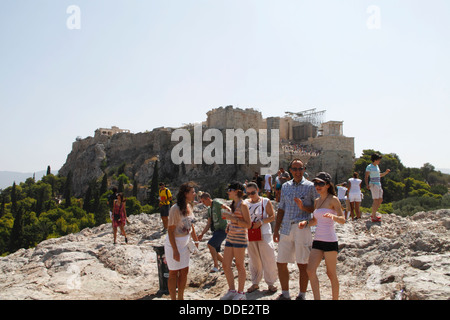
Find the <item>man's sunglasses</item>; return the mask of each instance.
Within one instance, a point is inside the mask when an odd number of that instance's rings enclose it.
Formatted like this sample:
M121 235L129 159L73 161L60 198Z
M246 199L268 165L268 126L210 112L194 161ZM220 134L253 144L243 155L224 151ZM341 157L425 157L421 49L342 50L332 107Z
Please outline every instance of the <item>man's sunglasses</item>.
M305 167L297 167L299 168L295 167L291 167L291 170L294 171L301 171L305 169Z

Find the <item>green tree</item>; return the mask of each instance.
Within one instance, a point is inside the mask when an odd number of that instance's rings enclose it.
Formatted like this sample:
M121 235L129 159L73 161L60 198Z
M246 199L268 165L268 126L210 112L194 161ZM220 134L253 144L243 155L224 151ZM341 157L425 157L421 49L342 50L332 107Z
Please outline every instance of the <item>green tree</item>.
M154 165L154 169L152 179L150 185L150 191L148 194L148 204L149 204L154 207L157 207L159 204L159 168L158 164L159 164L158 160L156 160Z
M134 197L128 197L126 201L126 208L127 216L129 216L139 214L143 212L143 209L139 201Z
M107 176L108 175L104 174L102 179L100 191L100 195L102 195L108 191L108 183Z
M9 252L14 252L23 247L23 223L22 219L23 213L24 212L22 208L18 208L14 220L14 224L11 232L9 244Z
M72 191L72 175L73 177L72 171L69 171L64 187L64 199L66 200L65 203L65 208L67 208L71 206L72 205L71 201Z

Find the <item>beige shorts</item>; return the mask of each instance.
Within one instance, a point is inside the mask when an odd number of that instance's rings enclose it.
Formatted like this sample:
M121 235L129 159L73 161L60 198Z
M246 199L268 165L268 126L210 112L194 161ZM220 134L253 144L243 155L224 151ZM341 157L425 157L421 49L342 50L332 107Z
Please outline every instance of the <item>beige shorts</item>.
M350 202L360 202L362 201L360 192L355 194L349 194L348 198Z
M381 186L382 185L370 184L370 188L372 196L372 199L382 199L383 197L383 190Z
M291 225L290 235L281 234L280 239L278 245L278 250L277 263L288 263L307 264L308 262L312 244L312 234L310 228L299 229L297 223Z

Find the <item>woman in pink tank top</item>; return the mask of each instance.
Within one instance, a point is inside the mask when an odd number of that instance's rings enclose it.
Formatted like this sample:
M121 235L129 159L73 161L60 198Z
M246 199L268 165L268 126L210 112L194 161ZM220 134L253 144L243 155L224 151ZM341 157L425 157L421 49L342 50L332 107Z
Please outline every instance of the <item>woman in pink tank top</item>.
M315 200L315 209L313 213L313 218L309 221L303 221L299 223L299 228L303 228L308 225L312 226L317 225L316 229L311 252L309 258L307 269L308 275L315 300L320 300L319 282L316 271L322 259L325 258L327 274L331 282L333 300L338 300L339 296L339 284L336 269L338 249L338 241L334 228L334 222L345 224L345 219L340 202L336 194L335 188L331 182L331 176L325 172L320 172L313 180L317 192L321 196Z

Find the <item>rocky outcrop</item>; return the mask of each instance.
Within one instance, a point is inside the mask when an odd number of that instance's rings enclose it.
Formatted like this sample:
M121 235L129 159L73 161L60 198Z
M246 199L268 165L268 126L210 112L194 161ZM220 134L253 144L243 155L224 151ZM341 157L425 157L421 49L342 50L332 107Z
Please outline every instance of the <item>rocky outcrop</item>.
M172 190L184 182L191 180L196 182L202 190L208 190L212 193L219 196L226 196L224 191L229 182L236 179L243 182L247 179L251 180L255 171L260 172L261 167L269 167L266 165L248 164L249 160L248 149L246 155L246 164L237 164L236 158L233 164L205 164L186 164L176 165L172 160L172 149L180 142L171 140L173 129L167 128L159 128L150 132L140 133L120 133L109 136L98 134L97 135L73 142L72 150L63 166L58 173L66 177L72 171L72 189L75 196L80 197L84 195L90 183L94 180L100 180L106 172L110 186L118 183L113 178L114 173L121 165L125 164L125 174L129 177L131 182L135 181L138 186L138 199L143 202L146 198L146 192L153 176L156 159L158 160L159 180L169 184ZM307 166L307 171L310 176L314 176L317 172L328 171L336 182L343 182L350 176L353 165L353 155L350 151L326 149L317 157L280 153L279 164L286 169L293 158L301 158ZM209 143L205 142L203 148L207 147Z
M168 295L157 296L159 287L156 254L152 246L162 245L166 235L161 233L161 224L159 214L148 215L141 214L129 217L130 224L125 227L130 243L125 244L122 237L118 234L118 245L113 244L111 224L106 224L57 239L46 240L33 249L23 249L0 259L0 299L169 299ZM450 209L430 212L421 212L407 218L394 215L383 215L382 223L372 223L367 215L360 220L347 222L343 225L336 225L340 249L337 265L341 299L449 299L450 295ZM206 243L211 235L207 233L200 245L200 253L192 256L185 299L192 300L218 299L228 290L224 273L209 273L212 263ZM331 299L331 289L323 261L318 270L322 299ZM267 293L265 283L260 284L261 289L247 295L248 299L268 300L276 297ZM298 273L296 265L289 265L291 294L296 294L298 290ZM199 205L194 212L197 217L196 230L202 230L205 224L205 209ZM312 294L308 286L307 298L312 299ZM251 285L248 275L246 287Z

